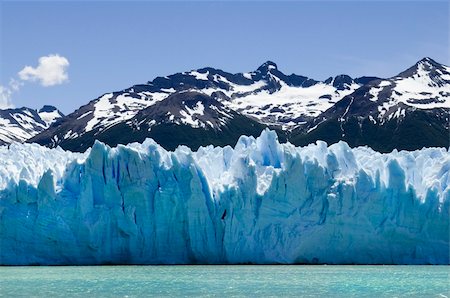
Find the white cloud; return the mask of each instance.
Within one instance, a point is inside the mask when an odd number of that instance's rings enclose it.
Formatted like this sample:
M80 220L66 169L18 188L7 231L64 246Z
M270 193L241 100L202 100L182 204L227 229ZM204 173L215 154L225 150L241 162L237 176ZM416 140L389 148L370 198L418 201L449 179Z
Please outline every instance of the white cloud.
M55 55L51 55L40 57L38 66L35 68L28 66L24 67L18 74L21 80L28 81L38 81L41 85L46 86L52 86L61 84L68 81L68 75L66 71L69 65L69 61L64 57L57 54Z
M11 102L11 98L12 92L10 88L0 85L0 109L3 109L12 107Z
M15 92L15 91L19 91L20 87L24 85L24 83L13 78L11 78L9 84L10 89Z
M69 65L68 59L57 54L55 55L50 55L39 58L39 65L35 68L28 66L24 67L18 74L21 80L11 78L7 85L0 85L0 109L13 108L14 106L11 100L13 93L18 92L24 84L24 81L37 81L44 86L54 86L68 81L67 69Z
M24 83L14 79L10 79L8 86L6 86L0 85L0 109L12 108L14 107L11 102L11 98L13 93L18 91L23 84Z

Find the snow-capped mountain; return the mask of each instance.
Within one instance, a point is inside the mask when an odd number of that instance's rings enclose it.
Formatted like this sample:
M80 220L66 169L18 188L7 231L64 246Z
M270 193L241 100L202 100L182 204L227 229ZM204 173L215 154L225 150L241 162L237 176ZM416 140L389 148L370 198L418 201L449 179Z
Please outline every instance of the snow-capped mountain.
M37 111L41 119L49 126L65 115L55 107L53 106L48 105L44 105L42 108Z
M259 135L266 126L227 107L217 100L216 94L208 95L195 91L186 90L171 94L166 98L136 112L133 117L125 116L125 120L118 121L114 119L110 121L117 121L112 125L106 127L98 125L90 125L94 118L87 121L88 129L84 130L86 121L81 121L84 117L80 117L76 115L69 115L74 121L70 119L41 133L37 138L33 139L45 144L59 145L66 149L77 151L83 151L90 147L96 139L105 142L110 145L125 144L133 142L141 142L148 138L152 138L167 149L173 150L180 145L187 145L192 148L196 149L200 146L210 144L223 146L236 143L240 135ZM101 98L100 102L113 96L113 94L107 94ZM78 126L72 124L80 121Z
M182 91L171 95L164 100L156 103L156 104L138 112L136 116L127 122L138 127L145 122L150 128L158 124L169 123L173 123L179 125L188 125L194 128L209 128L217 130L221 130L222 127L227 125L237 113L226 107L212 97L202 93L191 91Z
M293 74L287 75L279 71L275 63L268 61L262 65L254 72L232 75L210 68L206 68L185 74L188 75L195 75L196 79L211 83L206 85L200 91L207 94L220 93L223 104L266 125L278 126L284 130L291 129L320 114L346 95L351 93L361 85L347 75L341 75L334 78L331 77L323 82L314 80L306 77Z
M374 122L379 122L383 123L394 118L400 118L405 116L405 109L420 109L425 110L438 109L442 108L446 109L450 108L450 67L442 65L429 58L424 58L418 62L413 66L400 74L389 79L380 79L371 82L352 94L338 105L336 105L336 110L346 110L342 113L341 118L364 113L372 116ZM349 105L346 105L346 101L350 101Z
M77 112L79 122L85 122L85 131L88 132L97 127L106 129L120 122L128 120L135 116L137 112L167 98L170 94L188 90L196 90L208 95L215 95L223 104L243 114L254 118L267 125L276 125L286 128L291 128L318 115L330 107L336 102L359 87L358 81L344 75L330 78L323 82L316 81L306 77L293 74L286 75L279 71L275 63L269 61L261 65L255 72L233 74L212 68L204 68L187 72L179 73L165 77L158 77L146 84L134 86L119 92L108 93L93 101L87 107L83 107Z
M231 99L223 102L230 107L250 117L257 119L261 122L270 125L278 126L284 130L292 129L319 115L332 106L346 95L351 93L362 85L358 84L358 79L354 80L346 75L341 75L329 78L323 82L314 80L293 74L288 76L279 71L276 65L272 62L267 62L255 71L246 75L258 84L262 84L262 88L252 90L251 92L224 92ZM240 90L236 86L233 90Z
M140 128L140 125L168 124L187 125L193 128L200 128L209 132L220 131L220 120L211 115L208 121L193 121L191 113L195 113L195 107L172 106L171 111L166 111L167 115L157 115L166 104L156 104L168 100L172 94L181 94L176 98L186 98L193 94L185 91L198 91L211 98L214 102L215 108L230 116L236 113L247 117L244 122L250 125L249 130L243 125L239 132L252 135L260 133L263 128L269 126L283 131L306 123L330 107L346 95L352 92L370 78L353 79L345 75L330 78L322 82L294 74L286 75L279 71L275 63L268 61L252 72L232 74L213 68L204 68L176 74L165 77L157 77L152 81L117 92L107 93L77 110L63 119L60 124L30 141L52 146L60 145L73 150L81 150L93 144L94 139L101 139L110 144L103 136L112 134L112 127L128 125L136 132L131 138L140 139L146 127ZM157 118L142 122L143 115L136 115L145 108L151 110L150 114ZM237 141L237 136L232 138L218 144L226 144ZM122 138L116 135L115 139ZM198 114L194 118L199 119ZM155 106L154 110L149 108Z
M295 144L303 145L320 139L332 143L342 140L347 141L351 146L368 145L380 151L390 151L395 148L400 149L414 149L432 146L438 146L449 147L450 80L450 67L438 63L430 58L424 58L410 68L391 78L374 80L368 83L344 98L318 117L294 133L292 140Z
M240 134L257 135L265 126L277 130L280 136L297 145L303 145L321 139L331 144L344 139L351 145L369 145L381 151L389 151L393 149L413 149L432 146L448 146L448 117L450 92L449 67L440 64L429 58L424 58L412 67L392 78L363 77L354 79L344 74L321 81L293 74L286 75L280 71L275 63L268 61L252 72L232 74L213 68L204 68L157 78L144 84L136 85L118 92L107 93L85 105L30 141L50 146L61 146L66 149L82 151L92 145L96 138L112 145L123 142L141 141L146 137L154 137L168 149L174 149L177 141L195 149L198 145L219 144L233 144L237 139L236 132L222 142L210 139L212 134L219 138L220 132L238 130ZM414 131L428 135L419 141L410 139L409 134ZM196 131L191 137L186 137L187 129ZM241 122L238 129L235 121L224 121L237 118ZM184 134L182 140L177 138Z
M24 107L22 108L8 109L0 110L0 145L9 144L13 142L23 142L27 140L46 129L57 120L64 116L61 112L54 107L46 105L40 109L36 110Z

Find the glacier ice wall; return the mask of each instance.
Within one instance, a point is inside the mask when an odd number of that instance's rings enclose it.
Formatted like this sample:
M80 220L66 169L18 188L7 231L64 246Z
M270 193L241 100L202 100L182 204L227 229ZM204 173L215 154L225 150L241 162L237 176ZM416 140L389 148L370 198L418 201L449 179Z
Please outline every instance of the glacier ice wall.
M429 148L411 152L396 152L381 154L364 147L350 149L344 141L330 146L320 142L301 148L278 143L275 132L264 131L259 138L241 137L235 148L206 147L192 153L187 147L180 147L174 152L168 152L152 141L113 148L97 143L85 154L76 154L57 149L49 149L32 144L14 144L9 147L0 147L0 264L26 265L31 264L97 264L298 263L361 264L449 264L450 154L446 148Z

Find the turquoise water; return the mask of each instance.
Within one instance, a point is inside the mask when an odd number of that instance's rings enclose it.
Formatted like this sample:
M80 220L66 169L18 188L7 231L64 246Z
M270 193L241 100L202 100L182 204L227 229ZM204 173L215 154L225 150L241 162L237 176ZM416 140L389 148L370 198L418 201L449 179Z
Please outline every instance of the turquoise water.
M450 297L450 266L444 266L101 266L97 267L87 266L85 267L0 267L0 296L7 297L15 296L30 297L50 297L65 296L94 297L191 296L197 297L202 296L246 296L259 297L263 296L342 297Z

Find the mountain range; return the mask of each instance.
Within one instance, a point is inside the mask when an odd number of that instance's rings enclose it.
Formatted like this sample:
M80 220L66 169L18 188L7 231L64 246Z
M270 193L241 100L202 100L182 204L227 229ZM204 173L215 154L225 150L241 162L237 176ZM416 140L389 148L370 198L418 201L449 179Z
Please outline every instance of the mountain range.
M234 145L241 135L257 136L267 127L276 131L281 141L288 141L296 145L305 145L321 139L330 144L344 139L350 146L367 145L378 151L387 152L397 149L415 150L424 147L449 147L450 77L450 67L438 63L430 58L424 58L408 69L391 78L379 78L371 76L352 78L347 75L340 75L321 81L294 74L287 75L280 71L275 63L268 61L252 72L232 74L215 68L204 68L157 78L144 84L135 85L123 90L106 93L64 117L56 108L44 107L43 112L25 108L21 109L0 111L0 143L5 144L15 141L22 142L33 142L50 147L59 146L70 151L83 151L92 146L96 139L111 145L141 142L146 138L151 138L170 151L183 144L195 150L200 146L213 145ZM52 117L43 116L46 110L52 111Z
M5 145L14 142L24 142L50 127L51 125L64 116L59 110L52 106L47 105L38 110L31 109L26 107L0 110L0 145Z

